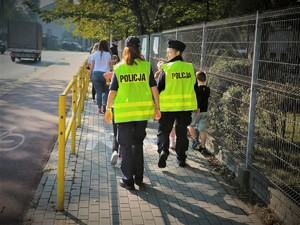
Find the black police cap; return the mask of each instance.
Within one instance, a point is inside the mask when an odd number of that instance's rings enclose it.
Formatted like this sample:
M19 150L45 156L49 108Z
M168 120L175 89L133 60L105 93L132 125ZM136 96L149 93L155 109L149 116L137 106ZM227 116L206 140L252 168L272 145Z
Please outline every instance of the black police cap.
M168 43L168 48L172 48L177 50L181 52L183 52L185 50L186 46L183 42L176 40L170 40Z
M125 41L125 46L128 47L135 47L140 46L140 41L138 37L134 36L129 36Z

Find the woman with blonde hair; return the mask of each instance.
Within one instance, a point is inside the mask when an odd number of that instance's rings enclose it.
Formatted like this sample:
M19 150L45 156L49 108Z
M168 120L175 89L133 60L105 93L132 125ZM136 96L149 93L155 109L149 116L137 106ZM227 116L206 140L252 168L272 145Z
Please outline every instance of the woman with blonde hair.
M96 51L99 49L99 43L95 43L92 48L90 52L90 54L88 58L88 69L90 69L92 61L92 56L95 52ZM94 86L92 83L92 101L95 102L96 91Z

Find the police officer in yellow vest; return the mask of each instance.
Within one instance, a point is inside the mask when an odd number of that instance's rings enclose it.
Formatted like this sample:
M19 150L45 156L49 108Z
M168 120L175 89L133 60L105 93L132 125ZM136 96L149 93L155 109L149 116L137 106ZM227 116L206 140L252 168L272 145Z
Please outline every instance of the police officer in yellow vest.
M157 83L158 89L160 93L160 103L161 117L159 121L158 136L157 134L158 140L157 141L159 157L158 166L160 168L165 168L167 159L169 154L169 135L172 129L175 119L176 121L175 129L176 135L176 147L177 161L178 165L182 167L186 166L186 152L188 149L187 127L191 122L191 112L197 109L197 102L196 89L197 87L196 78L193 66L191 63L183 62L182 53L185 49L186 45L178 40L171 40L168 42L167 53L168 62L162 66L162 71L159 76Z
M118 128L118 140L120 148L122 160L121 166L122 174L122 178L119 185L129 190L134 190L134 183L137 185L142 185L143 181L144 164L143 149L143 143L146 133L147 121L154 118L155 114L158 120L160 118L159 103L159 94L151 67L149 62L142 60L140 48L140 41L138 37L130 36L125 40L125 47L123 51L123 58L121 62L115 66L107 102L107 111L105 117L109 115L113 103L114 105L114 118Z

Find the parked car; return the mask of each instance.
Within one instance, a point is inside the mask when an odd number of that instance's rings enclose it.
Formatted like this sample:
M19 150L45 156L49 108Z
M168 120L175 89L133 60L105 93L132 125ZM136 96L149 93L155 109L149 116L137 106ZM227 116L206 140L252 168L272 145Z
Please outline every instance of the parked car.
M64 41L62 44L61 48L65 50L74 51L81 51L83 50L82 46L79 43L75 42L70 42Z
M4 53L6 50L6 46L4 42L2 41L0 41L0 50L1 54L5 54Z

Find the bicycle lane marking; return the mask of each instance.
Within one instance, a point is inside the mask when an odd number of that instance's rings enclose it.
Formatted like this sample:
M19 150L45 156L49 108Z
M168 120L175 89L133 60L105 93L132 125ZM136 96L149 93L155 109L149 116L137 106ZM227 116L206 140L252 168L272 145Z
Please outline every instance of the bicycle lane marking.
M0 152L3 152L15 150L23 144L25 140L25 136L22 134L17 133L13 133L13 129L17 128L15 127L13 127L9 129L0 129Z

